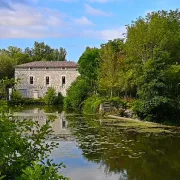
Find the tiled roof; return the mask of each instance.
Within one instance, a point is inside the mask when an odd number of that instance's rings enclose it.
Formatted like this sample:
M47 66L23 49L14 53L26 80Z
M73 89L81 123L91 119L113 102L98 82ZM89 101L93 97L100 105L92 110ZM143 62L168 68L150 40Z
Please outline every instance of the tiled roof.
M15 66L15 68L67 68L65 67L70 68L75 68L77 67L77 63L69 61L36 61L28 63Z

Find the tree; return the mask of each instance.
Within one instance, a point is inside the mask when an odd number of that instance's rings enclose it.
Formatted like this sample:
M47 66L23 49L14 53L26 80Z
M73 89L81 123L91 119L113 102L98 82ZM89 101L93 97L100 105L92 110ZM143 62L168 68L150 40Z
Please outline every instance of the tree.
M78 69L82 77L90 83L93 90L96 90L97 88L98 69L99 67L99 49L97 48L93 48L87 47L85 51L83 53L79 59L78 63L79 65L79 69Z
M172 119L179 119L179 110L175 109L176 102L175 100L177 95L173 96L174 92L173 88L169 82L168 77L169 67L172 71L172 66L179 68L174 65L179 63L180 59L180 54L178 50L180 42L180 24L179 20L180 14L177 9L176 11L160 11L149 14L144 18L140 18L132 24L133 25L128 26L126 46L127 55L133 68L136 69L135 77L138 90L138 96L139 100L135 102L134 110L142 119L146 119L161 122ZM177 84L180 83L176 81Z
M112 98L113 94L118 90L119 83L118 85L118 79L120 78L119 73L123 61L125 56L124 55L124 44L122 39L116 39L112 41L110 41L106 44L102 44L101 46L100 55L100 65L98 77L99 81L99 89L102 90L108 91L110 95Z
M47 91L45 96L44 97L45 104L50 105L56 104L55 103L57 94L56 96L56 92L54 88L50 87L49 87Z
M89 91L90 93L91 87L89 85L86 80L80 77L78 77L76 81L72 83L72 84L68 90L67 91L67 95L64 100L64 106L66 110L73 110L78 111L80 110L83 103L85 99L89 96Z
M13 115L8 113L8 109L7 105L4 101L0 101L0 148L0 152L1 156L0 161L0 179L21 179L19 180L28 179L42 179L69 180L65 177L59 173L59 169L64 166L62 164L58 164L52 163L52 160L49 160L47 153L50 153L58 144L53 142L49 143L46 142L45 139L46 136L52 133L52 130L50 124L51 120L46 121L46 124L41 126L36 122L31 121L33 120L18 120L13 117Z
M43 60L48 61L65 61L66 59L66 57L67 53L65 49L61 47L58 49L54 49L52 48L48 45L43 42L36 42L35 40L34 47L31 49L27 48L25 49L25 53L29 55L32 59L32 61L45 61Z
M6 77L11 78L14 76L14 65L16 64L14 59L5 54L0 54L0 79L2 79Z

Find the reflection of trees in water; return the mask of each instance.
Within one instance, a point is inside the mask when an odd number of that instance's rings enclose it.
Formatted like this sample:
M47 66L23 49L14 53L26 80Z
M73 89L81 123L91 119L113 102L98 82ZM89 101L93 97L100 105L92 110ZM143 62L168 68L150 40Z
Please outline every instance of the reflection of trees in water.
M120 179L127 179L131 180L138 179L153 180L151 179L160 180L158 179L168 180L172 178L175 179L179 179L180 171L180 149L179 151L180 144L179 137L173 137L162 135L157 136L148 134L140 135L141 134L124 133L121 129L109 127L102 127L99 121L97 121L92 117L78 118L69 117L68 120L70 128L74 135L77 139L79 146L83 152L83 156L88 160L100 164L100 168L105 166L105 172L108 176L112 173L120 174Z

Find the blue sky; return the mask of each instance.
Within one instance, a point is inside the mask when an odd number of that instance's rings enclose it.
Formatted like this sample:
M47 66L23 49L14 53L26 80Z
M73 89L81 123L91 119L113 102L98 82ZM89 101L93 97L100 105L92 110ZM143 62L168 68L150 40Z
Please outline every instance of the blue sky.
M145 16L146 13L153 11L175 9L180 8L180 0L0 0L0 48L6 48L11 45L23 48L28 47L32 47L35 40L36 41L41 42L43 41L54 48L64 47L67 51L67 59L73 61L77 61L87 46L92 47L97 47L111 39L123 37L122 34L126 32L125 25L130 24L134 20L140 16Z

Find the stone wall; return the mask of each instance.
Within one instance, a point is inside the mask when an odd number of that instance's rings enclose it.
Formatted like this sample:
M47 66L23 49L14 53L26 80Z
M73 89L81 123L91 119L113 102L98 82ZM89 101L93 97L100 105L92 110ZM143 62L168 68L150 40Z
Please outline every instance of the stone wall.
M31 98L35 98L38 93L38 97L44 97L47 91L48 87L52 87L58 92L56 93L61 92L63 96L66 96L66 92L68 88L69 88L73 81L75 81L79 74L76 68L64 68L66 69L58 68L48 68L50 69L42 68L32 68L34 69L26 68L16 68L15 71L15 77L16 81L19 77L20 81L21 82L16 85L16 89L20 90L20 92L25 96L23 97ZM65 85L62 86L62 76L65 76ZM46 85L46 77L49 76L49 85ZM30 76L33 76L33 84L30 84Z

